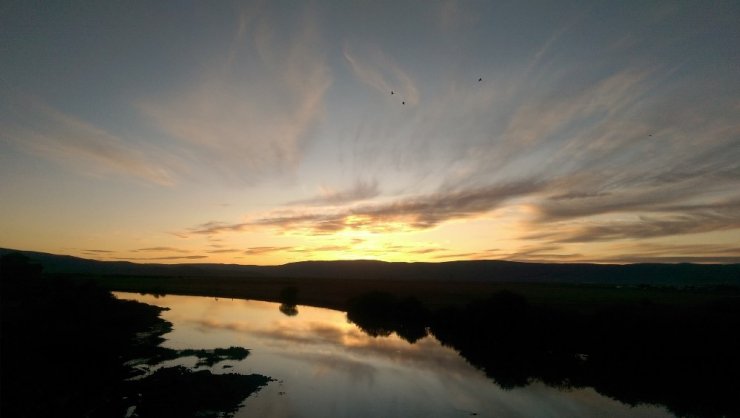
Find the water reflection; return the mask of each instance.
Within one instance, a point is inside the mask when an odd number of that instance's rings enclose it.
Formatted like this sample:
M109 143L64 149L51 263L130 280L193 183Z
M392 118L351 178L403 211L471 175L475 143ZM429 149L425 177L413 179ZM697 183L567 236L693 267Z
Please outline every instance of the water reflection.
M284 315L289 316L294 316L298 315L298 310L296 305L282 304L280 304L279 309Z
M286 287L280 292L279 299L281 303L279 309L284 315L289 316L296 316L298 313L297 305L298 301L298 289L295 287Z
M350 301L347 317L370 335L389 335L393 332L412 343L419 337L412 330L423 330L432 334L444 345L454 348L464 358L503 388L509 389L528 386L535 380L562 389L594 388L600 393L629 404L661 404L680 416L739 416L735 391L740 370L736 332L740 323L740 306L723 299L692 305L659 305L645 300L636 306L623 301L610 307L581 311L549 305L530 305L525 297L506 291L502 291L462 307L449 307L428 313L414 298L399 299L388 293L368 293Z
M328 416L385 416L389 417L428 416L534 416L671 416L664 408L648 406L630 407L600 395L591 389L561 391L539 383L511 390L503 390L451 349L443 346L433 336L424 336L412 344L394 334L375 338L347 321L346 313L325 309L301 306L299 316L284 316L277 303L181 296L156 297L127 293L116 293L119 298L133 299L171 309L163 313L164 318L174 324L174 330L166 336L165 346L176 349L207 349L233 345L251 349L248 359L228 363L232 367L224 372L258 373L273 377L277 380L246 401L244 408L237 413L237 417Z

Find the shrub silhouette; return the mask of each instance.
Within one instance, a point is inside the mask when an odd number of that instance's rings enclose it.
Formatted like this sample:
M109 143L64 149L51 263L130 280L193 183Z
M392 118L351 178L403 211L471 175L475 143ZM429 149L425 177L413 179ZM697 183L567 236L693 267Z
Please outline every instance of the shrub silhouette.
M674 306L643 300L633 304L623 303L586 313L548 306L533 306L522 296L505 290L462 307L448 307L430 313L414 298L399 300L389 293L373 292L351 299L346 317L371 336L387 336L394 332L411 343L430 332L443 344L456 350L468 361L505 389L520 387L537 380L559 388L592 387L600 393L628 404L663 404L678 416L740 416L740 407L733 392L740 384L740 340L735 337L740 325L740 304L735 294L697 306Z
M352 299L348 303L347 318L365 332L373 337L388 336L394 332L402 338L413 343L427 335L427 329L430 317L429 312L417 299L410 297L399 300L388 292L371 292Z
M298 313L297 305L298 303L298 288L290 286L282 289L279 296L279 300L282 304L278 307L280 311L287 316L296 316Z

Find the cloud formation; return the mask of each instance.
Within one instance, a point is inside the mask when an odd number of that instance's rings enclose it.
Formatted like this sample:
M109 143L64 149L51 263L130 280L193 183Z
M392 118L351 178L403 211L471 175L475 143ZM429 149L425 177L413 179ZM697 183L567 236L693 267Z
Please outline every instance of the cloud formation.
M134 252L160 252L181 253L188 253L191 251L178 248L167 246L157 246L155 247L151 247L139 248L131 251Z
M344 57L356 78L361 82L385 96L390 96L392 91L399 102L403 101L410 106L418 105L420 98L418 88L411 76L379 49L375 48L366 48L362 54L355 54L350 51L349 45L345 44L343 51Z
M525 84L512 83L521 95L507 114L490 113L498 102L516 96L499 87L485 87L465 101L456 92L447 98L466 111L462 124L450 120L460 115L446 104L433 101L421 104L407 143L413 145L415 137L423 138L417 145L441 151L437 144L446 143L453 134L460 138L445 163L436 167L441 182L436 191L388 199L378 199L379 183L356 183L351 189L327 192L263 214L252 214L242 223L206 223L187 231L192 234L212 234L244 231L260 227L327 235L346 230L392 232L425 230L450 221L474 218L498 209L512 209L512 199L528 210L519 213L520 239L533 243L508 252L466 252L434 253L436 258L500 258L548 261L575 261L589 258L582 250L569 247L573 244L618 242L628 240L646 240L740 229L737 187L740 181L740 122L733 116L740 108L740 104L725 97L714 101L681 101L659 96L646 99L645 93L665 81L666 74L654 68L626 67L601 77L572 81L575 70L550 81L574 83L564 96L554 94L561 90L533 89ZM712 256L684 254L685 259L710 260ZM402 151L416 152L412 145ZM384 88L380 78L374 85Z
M278 247L274 246L260 246L256 247L251 247L243 251L243 255L259 255L271 253L291 250L291 247L287 246L282 246Z
M379 195L378 181L375 179L366 181L358 178L350 189L338 190L326 187L321 187L319 195L311 198L293 201L288 203L290 205L318 206L346 204L373 198Z
M270 15L266 12L248 24L244 19L240 22L226 65L215 65L190 87L167 98L153 98L140 103L139 108L155 127L179 143L185 150L185 157L217 173L227 181L238 184L253 184L258 180L294 171L303 158L303 151L313 128L322 116L324 95L331 82L329 69L325 62L318 31L309 17L302 16L283 32L278 32L272 23Z
M38 99L18 94L12 94L3 101L2 108L6 108L0 117L0 127L3 131L2 137L18 148L43 157L87 174L98 175L121 175L168 187L174 183L175 177L171 169L153 157L161 151L151 145L129 138L124 138L52 107Z
M293 248L288 251L295 253L305 253L309 254L321 252L332 252L352 250L352 246L338 245L324 245L326 246L309 247L305 247Z
M174 256L152 257L111 257L112 259L123 260L148 261L155 261L159 260L163 261L170 260L189 260L204 259L208 256L200 255L189 255L187 256Z
M511 183L454 191L441 191L429 194L402 198L381 203L360 204L336 209L332 211L290 210L279 210L249 221L240 223L208 222L189 229L181 234L211 235L228 232L238 232L259 227L270 227L286 230L302 229L318 234L332 233L346 229L379 232L428 229L451 220L465 219L482 215L499 207L507 201L534 193L543 189L546 183L535 181L520 181Z
M221 254L238 253L242 251L243 250L232 248L223 248L221 249L209 250L205 251L210 254Z
M713 209L670 212L661 214L633 214L629 216L622 215L619 220L600 220L582 221L575 223L562 223L550 224L550 230L546 234L533 234L528 238L538 238L563 243L574 243L621 240L636 240L659 237L701 233L724 230L740 229L740 206L736 205L732 208L721 208Z
M416 259L505 258L520 260L726 260L736 256L730 243L740 229L740 111L737 42L740 37L737 8L729 5L646 4L626 10L618 5L573 8L543 4L534 11L527 5L443 0L420 7L414 2L390 8L372 2L343 7L323 2L288 8L278 2L214 5L207 10L187 7L170 12L133 5L123 13L106 7L106 24L87 26L84 38L55 13L37 13L23 5L10 10L0 69L0 187L6 245L32 243L39 230L38 250L69 248L68 237L79 237L90 246L136 249L109 255L174 256L197 254L157 237L156 224L202 245L202 253L221 259L263 255L272 260L339 254ZM75 20L103 22L103 10L74 10ZM107 250L73 250L100 258ZM28 16L33 16L35 36L27 37ZM243 234L233 243L218 234ZM138 248L142 242L159 242L163 246Z

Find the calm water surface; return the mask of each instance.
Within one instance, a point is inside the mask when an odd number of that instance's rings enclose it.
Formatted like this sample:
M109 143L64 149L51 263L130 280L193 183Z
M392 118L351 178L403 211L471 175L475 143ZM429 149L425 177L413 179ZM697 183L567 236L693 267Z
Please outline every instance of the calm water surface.
M132 293L116 292L117 297L169 308L161 316L174 324L174 330L164 336L167 340L163 345L175 349L204 349L239 346L251 349L250 355L242 361L229 361L215 365L213 372L259 373L277 379L261 391L246 400L236 417L463 417L476 415L482 417L591 417L598 416L621 417L673 417L664 407L644 406L632 407L600 395L592 389L560 390L538 383L511 390L502 389L449 348L443 346L431 335L411 345L394 334L388 337L370 337L347 320L345 312L298 305L298 315L288 316L280 312L278 303L206 297L176 296L157 297ZM187 366L194 366L197 360L193 359Z

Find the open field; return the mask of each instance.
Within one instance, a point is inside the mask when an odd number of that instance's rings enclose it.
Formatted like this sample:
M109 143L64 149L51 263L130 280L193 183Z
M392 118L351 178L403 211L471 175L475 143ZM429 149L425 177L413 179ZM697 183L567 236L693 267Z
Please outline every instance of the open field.
M160 294L193 295L262 300L281 302L280 293L287 288L297 288L297 304L346 310L348 300L366 293L376 291L388 292L398 297L414 297L431 309L449 306L460 306L502 290L507 290L524 296L531 304L570 309L585 312L621 305L654 303L687 307L697 306L721 299L740 303L740 289L732 287L694 287L684 288L571 284L455 282L425 281L363 280L320 278L247 278L223 277L178 277L80 276L76 280L92 280L108 290Z

